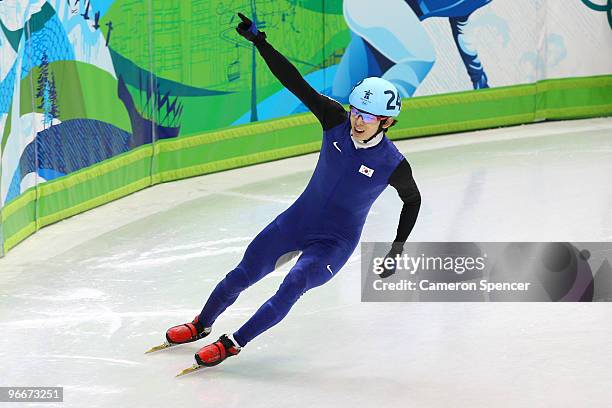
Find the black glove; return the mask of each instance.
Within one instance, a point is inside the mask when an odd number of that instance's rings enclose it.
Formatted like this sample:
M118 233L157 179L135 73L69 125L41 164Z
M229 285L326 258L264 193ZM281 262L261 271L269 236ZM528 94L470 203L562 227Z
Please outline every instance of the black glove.
M238 25L235 30L243 37L249 41L256 45L258 44L266 38L266 33L262 32L257 29L257 25L244 15L242 13L238 13L238 15L242 21Z
M403 250L403 243L399 242L394 242L390 250L386 256L382 266L385 270L378 276L383 279L388 277L392 275L396 272L396 265L395 260L397 256L402 254ZM392 263L386 260L391 257L394 261L392 264L392 267L386 267L386 263Z

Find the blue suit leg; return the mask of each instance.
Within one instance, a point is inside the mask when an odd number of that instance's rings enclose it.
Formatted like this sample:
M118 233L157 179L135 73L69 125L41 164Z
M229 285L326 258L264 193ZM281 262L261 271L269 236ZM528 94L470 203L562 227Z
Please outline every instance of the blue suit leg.
M487 77L481 62L478 57L476 50L472 49L464 33L464 28L468 21L469 16L462 17L453 17L449 18L453 36L455 43L475 89L489 88Z
M254 338L279 322L285 317L291 308L305 292L315 287L322 285L330 280L346 262L353 251L354 247L343 245L318 242L305 248L303 253L283 281L277 292L257 310L257 311L239 330L234 333L234 337L240 346L244 346Z
M229 272L221 282L219 282L209 297L201 312L199 320L206 327L210 327L221 313L228 307L235 302L241 292L281 265L300 253L294 238L288 234L280 230L275 219L259 233L248 246L242 259L236 268Z

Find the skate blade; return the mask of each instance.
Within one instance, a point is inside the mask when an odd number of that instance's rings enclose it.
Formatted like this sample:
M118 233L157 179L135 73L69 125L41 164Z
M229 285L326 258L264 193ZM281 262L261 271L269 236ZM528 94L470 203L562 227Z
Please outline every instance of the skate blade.
M183 370L175 376L178 377L183 376L194 372L203 368L205 368L205 366L202 366L197 364L193 364L192 366Z
M175 346L174 344L168 343L167 341L157 346L155 346L144 352L147 354L159 351Z

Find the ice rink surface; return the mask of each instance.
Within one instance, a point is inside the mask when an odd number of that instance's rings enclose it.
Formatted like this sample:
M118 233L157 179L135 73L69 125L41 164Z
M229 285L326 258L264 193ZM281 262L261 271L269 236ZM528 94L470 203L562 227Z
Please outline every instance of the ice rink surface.
M235 331L276 290L289 266L279 269L246 291L217 321L208 339L148 356L142 352L163 341L166 328L193 319L215 284L238 263L248 242L303 191L319 156L315 154L159 185L46 228L16 247L0 263L0 386L64 386L64 403L37 405L47 407L612 407L612 308L609 303L360 303L360 249L332 281L305 294L284 321L254 340L238 355L216 367L176 379L173 375L192 364L194 352L223 333ZM424 200L411 241L612 241L612 118L533 125L397 142L410 163ZM394 189L388 188L372 207L361 241L388 241L394 238L401 202Z

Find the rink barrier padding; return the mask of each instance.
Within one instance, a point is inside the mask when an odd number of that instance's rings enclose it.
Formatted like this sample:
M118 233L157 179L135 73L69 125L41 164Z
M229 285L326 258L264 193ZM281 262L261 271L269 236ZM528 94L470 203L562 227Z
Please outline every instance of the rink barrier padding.
M75 180L70 177L62 184L63 178L56 183L50 182L39 185L39 196L37 208L38 216L37 229L42 227L124 196L151 185L150 169L152 154L152 148L149 144L123 156L101 163L102 166L95 166L79 171ZM89 183L93 179L97 182Z
M535 84L537 90L536 95L536 120L556 120L585 118L612 115L612 75L603 76L541 81Z
M440 95L440 100L434 97L415 98L404 103L405 112L399 118L399 122L390 133L391 139L396 140L407 138L473 130L532 122L534 118L535 104L534 99L536 90L534 84L487 89L476 92L471 91L452 94Z
M155 183L167 181L225 170L319 151L321 144L321 127L311 113L305 113L277 120L265 121L254 124L239 126L219 131L173 140L160 141L156 143L156 156L153 177Z
M59 178L31 188L25 193L4 207L2 213L5 238L4 245L4 252L8 251L28 236L45 226L128 195L151 185L150 169L152 154L152 147L148 145L118 156L91 167L77 171L66 177Z
M313 114L305 113L280 119L260 122L176 139L159 141L112 158L93 166L31 188L1 209L5 252L42 227L156 184L319 151L321 144L321 129ZM606 116L612 115L612 75L547 80L529 84L404 99L404 110L389 136L394 140L529 123L536 121L570 119Z
M4 253L10 249L33 233L37 231L36 224L36 188L32 187L24 192L17 198L6 206L2 208L2 225L4 237Z

